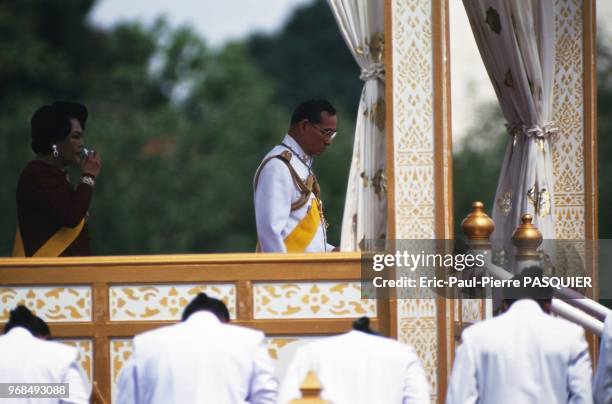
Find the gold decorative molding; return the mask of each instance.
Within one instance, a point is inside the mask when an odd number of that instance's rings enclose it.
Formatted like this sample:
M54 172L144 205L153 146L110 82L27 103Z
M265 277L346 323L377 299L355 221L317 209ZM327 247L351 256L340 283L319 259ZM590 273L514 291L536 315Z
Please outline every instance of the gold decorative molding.
M212 297L222 300L227 306L232 319L236 319L236 287L232 284L183 284L177 285L150 284L146 285L118 285L110 287L110 297L109 301L111 321L128 321L179 320L186 305L199 293L203 292Z
M0 287L0 322L8 321L10 310L14 309L17 305L24 305L30 309L36 315L40 317L47 322L86 322L91 321L91 288L85 286L65 285L63 286L28 286Z
M553 168L556 180L553 186L554 194L554 215L556 239L581 239L585 237L585 186L584 145L585 137L584 128L585 86L583 72L583 2L589 0L555 0L554 6L555 10L554 22L555 40L555 67L553 83L553 119L557 124L559 131L550 136Z
M365 316L376 317L376 307L375 300L369 300L361 299L361 284L357 282L305 282L303 283L257 283L253 285L254 305L254 315L256 319L305 318L352 318Z

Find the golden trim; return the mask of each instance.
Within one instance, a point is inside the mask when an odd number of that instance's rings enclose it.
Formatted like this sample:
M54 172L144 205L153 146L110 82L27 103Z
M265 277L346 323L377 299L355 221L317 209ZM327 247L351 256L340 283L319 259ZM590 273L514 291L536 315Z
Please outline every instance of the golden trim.
M597 47L596 24L596 0L584 0L582 9L583 25L583 116L584 175L585 217L585 239L590 240L598 240L598 200L597 143L598 139L597 114ZM598 274L597 255L588 253L586 259L590 261L593 269L594 286L591 291L593 300L598 298ZM586 336L589 345L589 349L594 366L596 366L599 352L598 337L589 331Z
M244 321L249 321L253 320L253 286L251 281L238 281L236 294L237 300L236 305L237 303L236 311L237 309L237 319Z
M206 254L162 255L103 256L93 257L68 257L46 258L0 258L0 268L25 267L52 267L93 266L97 267L104 266L131 265L149 265L158 266L188 264L199 264L250 263L255 262L262 263L307 263L311 264L320 263L336 263L344 261L351 261L361 258L360 253L350 252L336 253L297 253L293 254L271 253L260 254L252 253Z
M66 339L94 338L94 374L105 374L104 370L100 373L96 373L96 369L100 371L95 361L105 356L103 350L101 356L97 355L98 341L108 340L116 338L130 338L137 334L167 325L174 324L176 321L139 321L137 322L104 322L99 324L89 323L50 323L49 327L54 338ZM300 336L312 336L337 334L345 332L351 329L354 318L338 319L323 318L325 319L279 319L257 320L232 320L232 324L262 330L268 337L293 335ZM382 321L377 318L371 318L371 324L373 328L379 329L384 333ZM4 327L5 323L0 323L0 327Z
M432 27L433 75L434 129L434 155L435 229L435 236L439 239L451 239L453 235L452 164L451 100L450 87L450 49L448 0L432 1ZM443 403L452 366L449 353L454 345L453 332L453 311L449 311L449 304L447 299L439 296L436 300L437 344L437 398L439 403Z
M392 15L393 0L384 1L384 25L385 39L384 43L385 83L386 130L386 166L387 188L387 240L394 240L396 236L395 193L395 173L394 144L393 109L394 105L393 98L394 94L393 89L393 59L392 55L393 33ZM388 328L390 338L398 339L397 299L389 299L388 306Z
M435 234L438 239L453 239L453 230L452 165L451 97L450 80L450 47L448 11L448 0L432 2L433 23L432 28L433 40L432 44L434 77L433 78L434 128L434 159L435 218Z
M396 236L395 199L395 180L394 141L393 112L394 105L393 94L393 68L392 45L393 41L392 16L392 8L393 0L384 1L384 20L385 40L384 44L385 48L384 54L385 70L385 93L386 115L386 154L387 200L387 238L393 240Z
M583 5L583 81L584 95L583 99L584 117L584 130L583 134L584 144L584 155L585 163L584 167L585 191L585 235L587 240L596 240L598 236L598 184L597 161L597 76L596 15L596 0L584 0Z
M111 363L110 358L109 335L99 328L98 324L107 324L110 322L109 311L109 285L102 283L93 283L92 314L92 318L94 325L94 342L93 355L94 359L93 374L93 380L95 380L101 393L110 400L111 394L111 376L110 367Z

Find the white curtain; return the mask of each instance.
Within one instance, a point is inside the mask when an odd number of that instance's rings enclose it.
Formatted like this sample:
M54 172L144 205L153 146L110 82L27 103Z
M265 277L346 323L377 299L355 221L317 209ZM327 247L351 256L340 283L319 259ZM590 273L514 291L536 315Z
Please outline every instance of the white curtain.
M342 35L361 70L360 78L365 82L358 111L353 152L344 211L340 246L342 251L359 251L359 243L364 239L378 239L386 237L387 203L385 168L385 112L384 73L384 0L328 0L331 9Z
M464 0L464 5L480 52L507 123L506 127L510 136L499 179L492 214L496 227L492 237L499 240L510 238L524 213L530 213L534 218L534 222L545 238L552 239L555 235L553 212L553 188L554 182L550 143L550 135L556 131L552 118L552 92L554 59L553 0Z

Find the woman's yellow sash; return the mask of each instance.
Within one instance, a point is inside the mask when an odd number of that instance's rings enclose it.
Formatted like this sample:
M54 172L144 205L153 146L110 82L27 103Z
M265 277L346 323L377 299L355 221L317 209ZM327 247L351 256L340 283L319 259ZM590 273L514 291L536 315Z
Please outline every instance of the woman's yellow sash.
M63 227L59 230L36 251L31 257L57 257L69 247L79 235L84 225L85 221L83 218L75 228L69 228ZM17 228L12 257L25 257L25 252L21 236L19 227Z

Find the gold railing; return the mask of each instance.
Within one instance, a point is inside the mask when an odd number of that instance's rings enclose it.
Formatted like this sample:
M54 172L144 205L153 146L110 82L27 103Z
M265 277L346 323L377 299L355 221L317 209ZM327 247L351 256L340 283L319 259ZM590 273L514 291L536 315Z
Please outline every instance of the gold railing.
M300 336L338 334L349 330L355 317L359 317L359 311L348 315L319 317L315 314L302 318L281 315L277 318L258 318L255 313L254 300L255 289L264 285L284 285L285 290L306 283L317 285L332 282L344 287L361 279L360 253L335 253L331 254L230 254L62 258L46 259L0 259L0 307L4 309L4 322L8 312L6 295L1 294L16 288L65 287L87 287L91 292L91 318L86 321L62 321L49 323L53 336L62 339L93 339L93 377L104 399L110 402L111 390L111 362L110 341L114 338L130 338L136 334L173 322L141 319L137 321L116 321L111 318L111 291L120 286L130 285L142 288L155 285L179 286L188 284L209 285L222 283L231 285L235 293L235 306L233 310L233 323L262 330L268 336ZM389 302L375 302L375 314L372 319L373 326L388 336L389 330ZM315 307L321 307L326 301L318 301ZM36 311L36 304L33 300L29 305ZM355 307L358 302L346 302Z

